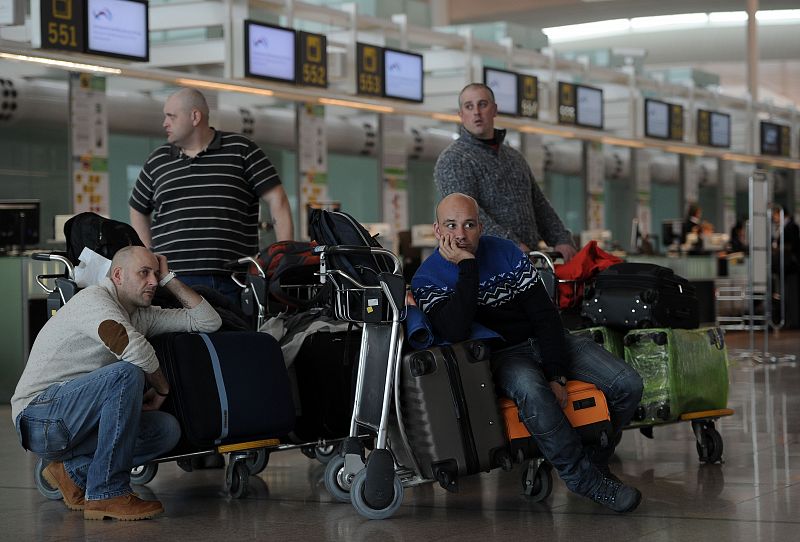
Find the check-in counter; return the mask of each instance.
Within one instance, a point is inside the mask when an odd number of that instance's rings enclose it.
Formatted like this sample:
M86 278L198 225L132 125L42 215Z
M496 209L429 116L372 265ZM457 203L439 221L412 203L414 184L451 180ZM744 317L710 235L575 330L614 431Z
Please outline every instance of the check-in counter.
M46 293L36 284L36 276L40 274L53 274L64 272L57 262L42 262L33 260L26 256L0 256L0 293L3 309L0 313L0 395L0 404L9 402L26 362L33 338L46 320Z

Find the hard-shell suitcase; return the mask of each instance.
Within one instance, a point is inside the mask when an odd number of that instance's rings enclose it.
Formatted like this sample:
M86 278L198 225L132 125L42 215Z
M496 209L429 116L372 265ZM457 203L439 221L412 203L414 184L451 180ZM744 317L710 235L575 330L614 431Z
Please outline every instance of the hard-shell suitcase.
M641 263L624 263L611 266L597 275L594 288L585 294L581 313L595 324L625 330L643 328L664 327L694 329L699 325L697 297L693 286L685 279L674 274L671 269L653 264Z
M602 326L597 326L583 329L573 330L569 331L572 335L588 337L598 344L602 346L608 351L621 359L624 359L624 332L614 329Z
M181 425L183 442L179 446L200 449L220 445L286 436L293 427L295 415L289 382L280 347L275 339L266 333L248 332L223 332L219 333L171 333L154 338L153 343L163 371L170 384L170 394L163 408L176 416Z
M612 427L609 410L605 396L595 385L581 381L571 380L567 382L568 403L564 411L565 415L584 443L607 447L610 442ZM512 452L516 457L521 452L523 457L529 457L535 449L535 444L528 430L521 420L517 406L512 400L504 397L500 399L499 403L505 423L507 437L511 447Z
M644 388L641 403L635 414L632 425L640 424L650 425L675 420L685 413L726 408L728 391L727 351L722 330L716 327L707 327L695 330L665 329L632 330L625 335L625 359L642 377Z
M491 470L508 462L509 458L501 416L499 412L490 369L488 348L480 341L468 341L447 346L437 347L411 353L402 359L400 400L403 422L411 449L425 477L436 480L446 489L456 491L458 476Z
M353 330L336 332L318 331L309 335L304 341L292 365L296 376L299 401L299 410L293 434L296 441L310 441L322 438L341 438L348 435L353 406L354 386L361 336L360 332Z

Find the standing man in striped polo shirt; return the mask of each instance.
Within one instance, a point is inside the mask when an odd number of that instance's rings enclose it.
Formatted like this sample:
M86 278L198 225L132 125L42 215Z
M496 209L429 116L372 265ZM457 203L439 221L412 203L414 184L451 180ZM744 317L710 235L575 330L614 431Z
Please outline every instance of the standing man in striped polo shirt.
M170 96L164 106L164 126L168 142L154 150L141 170L129 201L131 223L145 245L167 257L171 267L185 284L210 286L238 303L239 287L232 281L223 264L240 257L257 254L258 248L259 199L268 204L277 240L292 240L294 235L290 206L277 171L261 149L253 142L242 135L218 131L209 125L209 108L203 95L195 89L183 88Z

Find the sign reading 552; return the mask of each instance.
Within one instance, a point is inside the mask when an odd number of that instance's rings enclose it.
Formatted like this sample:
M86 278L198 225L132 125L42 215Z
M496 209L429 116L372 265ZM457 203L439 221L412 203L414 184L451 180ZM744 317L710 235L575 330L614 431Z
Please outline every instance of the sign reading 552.
M41 22L41 44L42 48L83 52L84 48L84 11L86 2L79 0L41 0L40 18Z
M328 86L327 75L327 41L326 36L300 31L298 32L300 49L298 57L300 66L299 73L299 83L306 86L313 86L326 88Z

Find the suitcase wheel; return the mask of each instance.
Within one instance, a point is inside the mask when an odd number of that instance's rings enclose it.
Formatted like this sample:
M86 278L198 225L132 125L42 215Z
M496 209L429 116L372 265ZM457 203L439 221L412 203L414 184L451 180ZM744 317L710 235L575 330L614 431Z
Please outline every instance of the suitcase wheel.
M477 341L471 343L469 348L471 354L476 361L483 361L489 358L489 348L483 342Z
M434 372L436 368L436 364L434 356L429 352L425 351L414 355L409 361L410 372L413 377L420 377Z
M636 334L629 333L625 335L623 340L624 346L628 347L633 345L639 342L640 338L640 336Z
M645 419L646 415L646 411L644 407L645 406L638 406L636 410L635 411L633 418L636 421L641 421Z
M670 409L669 405L663 405L657 408L656 415L659 419L666 421L669 420L670 416Z
M602 332L598 330L595 330L592 335L594 342L600 345L603 345L605 341L604 337Z
M666 345L668 342L668 337L666 332L658 332L653 338L653 340L657 345L662 346Z

